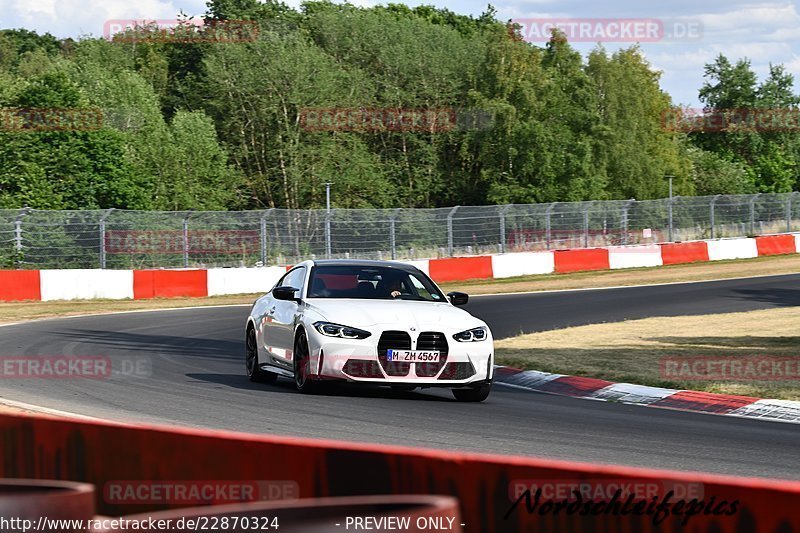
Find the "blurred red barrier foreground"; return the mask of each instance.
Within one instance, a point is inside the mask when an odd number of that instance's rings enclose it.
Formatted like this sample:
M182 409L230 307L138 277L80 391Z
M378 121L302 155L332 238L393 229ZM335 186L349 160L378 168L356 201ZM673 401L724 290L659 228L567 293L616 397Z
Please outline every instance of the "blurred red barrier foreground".
M375 495L452 495L459 500L459 516L452 521L431 522L427 530L480 532L547 531L602 531L643 532L650 531L781 532L800 531L800 482L779 481L587 464L529 458L445 452L434 450L160 427L136 427L111 423L16 415L0 416L1 476L82 481L97 485L97 512L113 518L177 508L168 496L154 504L151 484L128 486L149 487L140 504L126 496L123 503L111 503L103 498L106 483L170 480L166 487L182 486L177 480L220 480L224 488L230 487L231 481L296 483L299 498ZM328 531L404 531L396 522L377 524L373 519L393 515L390 507L379 512L363 509L328 527ZM207 523L207 530L223 531L220 521ZM293 531L289 518L279 524L281 531ZM215 490L209 490L208 504L218 503ZM230 501L231 491L225 490L221 495Z
M59 533L85 533L84 527L73 527L77 524L84 525L94 517L95 497L95 489L91 484L60 481L55 481L12 479L2 479L0 483L0 531L5 532L50 531L40 520L46 516L50 520L58 522L65 526L59 529Z
M374 496L301 499L289 502L261 502L219 506L186 508L127 516L117 519L114 529L98 529L93 533L123 533L132 529L137 524L160 523L165 526L161 531L197 531L201 530L220 531L284 531L308 533L327 533L337 530L355 530L424 532L443 529L457 533L463 531L459 514L458 501L453 497L437 496ZM114 524L114 519L103 521Z

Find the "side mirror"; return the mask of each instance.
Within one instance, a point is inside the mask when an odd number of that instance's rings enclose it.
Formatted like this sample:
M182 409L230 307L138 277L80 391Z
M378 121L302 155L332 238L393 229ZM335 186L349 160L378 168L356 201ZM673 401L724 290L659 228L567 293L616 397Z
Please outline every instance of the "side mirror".
M449 292L447 296L451 304L455 306L462 306L467 304L469 299L468 294L461 292Z
M298 289L288 286L282 286L276 287L272 290L272 295L275 299L279 300L292 301L298 302L300 300L296 296Z

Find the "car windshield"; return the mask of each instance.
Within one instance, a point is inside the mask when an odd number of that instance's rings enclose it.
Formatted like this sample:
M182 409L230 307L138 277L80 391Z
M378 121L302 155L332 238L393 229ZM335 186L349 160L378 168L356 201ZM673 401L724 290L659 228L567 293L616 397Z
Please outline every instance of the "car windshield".
M347 265L326 265L315 267L312 271L307 298L337 298L403 300L410 300L440 302L446 301L444 296L428 277L420 273L392 267Z

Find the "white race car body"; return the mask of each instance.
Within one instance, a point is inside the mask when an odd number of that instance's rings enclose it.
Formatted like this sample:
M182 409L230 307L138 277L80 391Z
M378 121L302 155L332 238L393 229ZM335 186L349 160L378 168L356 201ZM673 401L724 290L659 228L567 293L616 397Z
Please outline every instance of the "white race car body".
M487 391L492 379L493 339L485 323L453 304L466 302L466 295L454 292L445 297L437 286L422 272L409 264L379 261L328 260L324 261L307 261L296 266L283 277L270 292L255 302L247 321L248 335L252 329L256 346L256 368L248 361L248 373L278 374L294 378L302 390L298 377L309 380L339 380L411 387L441 386L474 389L483 385ZM397 282L398 290L389 294L386 284ZM288 286L294 293L293 298L285 299Z

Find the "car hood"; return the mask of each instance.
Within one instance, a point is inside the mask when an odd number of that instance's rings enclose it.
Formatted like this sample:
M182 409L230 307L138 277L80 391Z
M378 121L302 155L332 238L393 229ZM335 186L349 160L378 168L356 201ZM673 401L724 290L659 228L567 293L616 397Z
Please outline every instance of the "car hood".
M390 325L400 328L431 326L437 326L441 328L456 328L467 329L485 324L467 312L448 303L425 302L402 300L331 299L306 300L309 306L331 322L354 327L368 327L378 325Z

